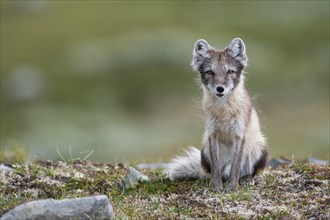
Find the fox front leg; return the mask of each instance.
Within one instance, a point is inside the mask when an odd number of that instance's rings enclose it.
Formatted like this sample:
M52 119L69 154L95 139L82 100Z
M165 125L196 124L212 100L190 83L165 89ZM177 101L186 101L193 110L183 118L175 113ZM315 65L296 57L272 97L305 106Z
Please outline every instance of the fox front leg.
M211 183L213 187L214 190L219 193L220 192L221 192L223 185L221 175L221 171L218 153L218 144L217 139L215 135L211 135L209 138L209 150L210 154L211 178Z
M246 139L237 138L235 142L234 143L234 152L233 159L231 167L228 186L230 190L235 191L237 190L238 180L239 182L240 170L241 162L244 148L245 140Z

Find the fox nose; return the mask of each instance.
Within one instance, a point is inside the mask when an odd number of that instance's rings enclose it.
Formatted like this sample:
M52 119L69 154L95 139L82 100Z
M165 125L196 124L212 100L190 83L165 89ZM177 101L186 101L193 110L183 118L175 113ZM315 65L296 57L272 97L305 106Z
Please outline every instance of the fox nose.
M217 92L222 93L223 93L225 89L224 88L223 86L219 86L216 88Z

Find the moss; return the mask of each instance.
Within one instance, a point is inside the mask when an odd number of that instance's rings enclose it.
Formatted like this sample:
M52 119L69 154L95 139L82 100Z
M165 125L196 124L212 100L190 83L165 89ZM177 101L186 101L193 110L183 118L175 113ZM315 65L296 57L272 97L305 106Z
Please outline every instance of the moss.
M138 184L132 188L125 190L123 186L123 181L127 171L127 166L123 164L116 165L96 163L83 160L75 160L70 162L38 161L26 165L22 164L15 164L14 171L0 171L0 215L17 205L31 200L51 198L57 199L81 197L86 196L104 194L108 196L113 206L117 218L141 218L180 219L184 218L245 219L311 218L325 219L329 217L328 206L330 201L329 178L330 166L319 166L308 164L298 163L286 165L273 170L267 170L263 176L241 182L237 192L224 191L219 195L210 190L208 180L193 180L171 181L163 176L161 170L142 170L142 172L150 177L151 181Z

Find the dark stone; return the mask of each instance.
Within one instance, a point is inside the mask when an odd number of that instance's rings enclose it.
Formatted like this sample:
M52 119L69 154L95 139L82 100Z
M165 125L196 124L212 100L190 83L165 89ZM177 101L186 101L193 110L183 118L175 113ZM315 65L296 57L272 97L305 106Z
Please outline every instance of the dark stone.
M292 161L287 159L277 158L271 158L268 163L268 167L269 166L273 168L275 168L283 164L287 164L292 163Z

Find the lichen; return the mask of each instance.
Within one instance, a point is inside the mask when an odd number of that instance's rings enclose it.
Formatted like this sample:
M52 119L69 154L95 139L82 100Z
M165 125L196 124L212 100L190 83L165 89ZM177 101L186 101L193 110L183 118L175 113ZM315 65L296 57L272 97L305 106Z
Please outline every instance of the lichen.
M325 166L299 163L287 164L274 169L268 168L264 174L253 179L242 181L237 192L224 191L218 195L209 189L209 180L194 180L172 181L164 177L161 170L139 170L144 174L150 177L150 182L142 182L129 189L125 189L124 181L128 166L124 164L108 164L94 163L82 160L77 160L71 163L47 161L37 161L27 165L16 164L12 170L0 170L0 215L12 208L24 202L39 199L52 198L56 199L71 198L103 194L108 196L113 206L117 218L147 218L172 219L195 218L258 219L266 218L305 219L329 219L330 191L329 185L330 173L330 166Z

